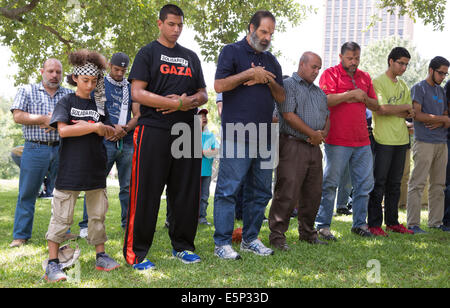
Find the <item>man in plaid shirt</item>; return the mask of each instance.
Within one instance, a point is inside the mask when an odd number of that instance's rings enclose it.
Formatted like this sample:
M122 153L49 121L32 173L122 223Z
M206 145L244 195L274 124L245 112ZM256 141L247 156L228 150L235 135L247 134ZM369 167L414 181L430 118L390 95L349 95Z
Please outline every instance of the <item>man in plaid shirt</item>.
M54 183L58 162L59 136L56 130L52 129L49 124L54 107L61 98L73 91L60 86L62 78L62 63L55 59L49 59L44 62L43 67L40 71L42 76L42 83L27 85L20 88L11 107L11 111L15 122L22 125L25 144L21 160L18 199L16 206L13 234L13 241L9 247L18 247L24 244L31 238L35 206L40 187L46 174L50 172L50 180Z

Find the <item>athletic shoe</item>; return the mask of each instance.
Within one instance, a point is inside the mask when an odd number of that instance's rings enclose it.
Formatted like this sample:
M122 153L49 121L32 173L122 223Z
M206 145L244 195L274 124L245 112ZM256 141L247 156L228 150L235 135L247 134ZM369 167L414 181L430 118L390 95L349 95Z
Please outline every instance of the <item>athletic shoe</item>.
M252 252L257 255L262 256L266 256L273 255L274 251L271 249L266 247L259 239L256 239L251 242L247 243L243 240L242 240L240 248L241 251L250 252Z
M101 271L105 271L108 272L118 268L120 265L105 253L103 254L97 258L96 263L96 269Z
M423 230L418 226L411 226L413 227L408 227L408 230L412 231L415 234L426 234L428 233Z
M208 222L206 218L199 218L198 224L200 225L211 226L212 224Z
M384 230L380 227L369 227L369 229L370 233L371 233L376 236L379 236L388 237L388 234L384 232Z
M46 268L46 272L44 278L49 282L56 282L63 281L67 280L67 276L65 274L62 270L60 264L55 262L49 262Z
M318 230L318 233L321 238L328 241L337 241L336 237L332 234L329 228L323 228Z
M136 270L147 270L155 268L155 264L154 264L147 259L143 259L145 260L140 263L131 265L133 266L131 267Z
M336 211L336 214L339 215L343 215L347 216L352 215L352 211L350 210L346 207L342 208L338 208Z
M188 264L196 263L201 262L201 258L193 252L186 250L179 252L173 250L173 256L181 260L183 263Z
M241 256L233 249L231 245L224 245L222 246L215 246L214 253L214 255L222 259L226 259L237 260L241 259Z
M415 233L411 230L408 230L404 225L400 224L396 225L388 226L386 226L386 230L389 231L390 231L403 234L413 234Z
M443 225L441 225L437 227L431 227L429 228L435 229L439 229L445 232L449 232L450 231L450 227Z
M87 238L88 234L88 228L81 228L80 230L79 237L82 238Z
M360 227L356 227L358 228L352 228L351 231L352 232L362 237L371 237L373 236L371 232L370 232L368 228Z

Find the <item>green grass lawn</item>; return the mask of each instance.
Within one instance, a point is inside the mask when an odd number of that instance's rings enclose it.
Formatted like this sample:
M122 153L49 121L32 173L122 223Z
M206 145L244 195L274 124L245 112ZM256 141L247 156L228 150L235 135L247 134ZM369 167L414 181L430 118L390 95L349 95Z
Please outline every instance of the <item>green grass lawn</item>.
M41 265L42 261L48 257L45 237L50 217L51 205L49 200L37 199L32 240L27 245L14 249L8 247L11 239L17 193L16 185L12 185L5 181L0 182L0 287L21 287L25 288L62 287L88 288L93 287L158 287L197 288L248 287L252 288L345 287L450 287L449 272L450 265L449 254L450 235L439 230L429 230L426 226L426 210L422 214L422 227L430 233L426 235L410 235L390 234L390 238L363 239L351 233L351 217L335 217L332 227L339 240L327 246L314 246L298 241L297 220L292 220L287 236L291 250L287 252L276 251L274 256L262 257L242 252L243 259L238 261L222 261L213 255L213 237L214 227L199 227L196 239L196 251L202 258L201 264L185 265L171 256L171 247L167 230L164 226L165 214L165 200L162 201L155 239L149 255L150 260L158 267L152 271L140 272L132 270L125 262L122 255L123 232L120 226L120 205L117 197L118 187L112 187L108 189L110 203L106 221L109 240L106 245L108 253L122 264L121 268L109 273L95 271L95 253L93 247L88 246L85 240L77 240L81 250L79 267L71 270L69 274L74 278L78 274L79 280L55 284L49 284L40 280L44 272ZM82 199L79 199L74 220L73 232L78 233L79 229L77 224L82 217ZM367 280L374 277L370 260L379 262L379 283ZM267 245L269 232L268 225L264 222L260 235L263 242ZM209 219L212 223L212 196L208 211ZM400 217L401 222L406 222L406 213L401 210Z

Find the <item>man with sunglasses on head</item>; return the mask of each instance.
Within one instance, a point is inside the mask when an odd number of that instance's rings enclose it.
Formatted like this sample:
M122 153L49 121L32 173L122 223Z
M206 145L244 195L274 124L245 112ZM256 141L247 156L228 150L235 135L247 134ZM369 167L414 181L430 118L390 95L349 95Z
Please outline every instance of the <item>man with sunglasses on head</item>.
M444 192L446 177L445 171L448 159L447 138L447 129L450 125L450 120L448 116L448 100L444 90L440 85L448 75L449 61L442 57L435 57L430 63L427 78L413 86L411 90L411 95L416 116L414 120L414 129L415 143L412 147L414 163L414 167L408 185L407 208L407 227L415 233L427 233L420 228L421 197L427 178L430 177L430 182L428 202L429 211L428 224L429 228L436 228L444 230L443 226L444 206Z

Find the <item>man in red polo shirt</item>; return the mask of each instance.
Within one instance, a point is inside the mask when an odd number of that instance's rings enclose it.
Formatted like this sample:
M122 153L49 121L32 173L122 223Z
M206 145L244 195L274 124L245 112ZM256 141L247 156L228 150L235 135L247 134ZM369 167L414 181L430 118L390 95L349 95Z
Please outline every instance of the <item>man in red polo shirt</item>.
M325 157L326 163L324 175L321 204L316 220L317 229L322 238L329 240L337 240L330 231L337 186L347 164L349 164L354 193L353 194L353 221L352 232L365 237L371 236L366 224L367 210L369 194L373 188L373 161L366 119L366 107L375 112L379 108L377 98L369 74L358 69L360 58L361 48L357 43L347 42L342 46L340 57L341 63L326 70L322 75L320 81L320 86L327 96L327 100L330 111L330 130L326 139L325 150Z

